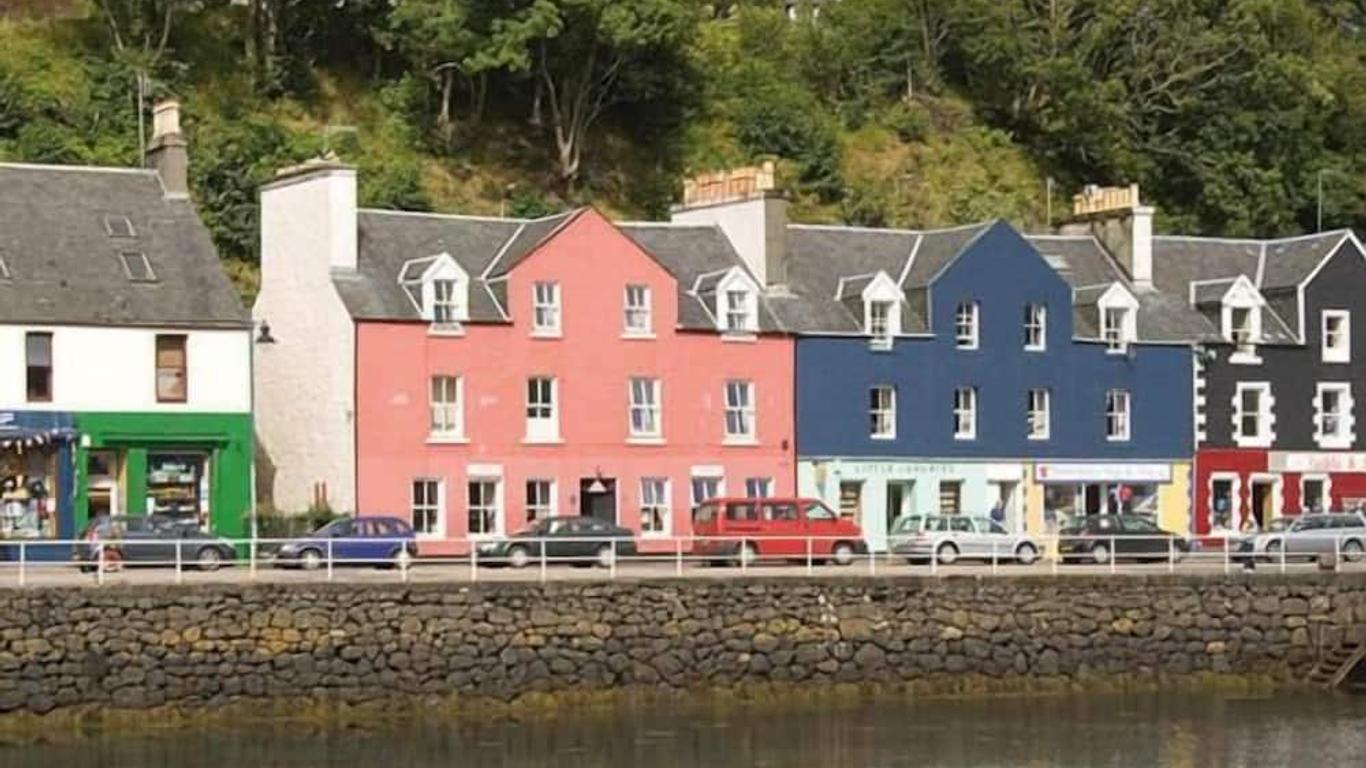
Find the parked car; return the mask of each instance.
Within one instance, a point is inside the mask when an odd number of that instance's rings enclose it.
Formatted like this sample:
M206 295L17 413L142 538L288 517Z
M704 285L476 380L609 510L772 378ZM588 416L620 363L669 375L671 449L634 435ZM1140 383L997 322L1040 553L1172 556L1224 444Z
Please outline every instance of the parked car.
M710 559L713 564L738 562L747 565L761 558L816 559L846 565L868 550L862 531L852 520L843 519L818 500L790 498L724 498L706 501L694 513L694 554Z
M333 520L306 537L289 541L279 547L274 563L279 567L297 567L307 570L314 570L324 565L330 557L335 565L352 565L369 564L398 565L405 564L417 556L416 534L408 521L395 517L368 516Z
M142 516L101 516L89 522L81 536L82 542L74 546L73 559L79 562L83 571L93 571L101 559L101 549L106 567L115 567L121 563L132 565L154 565L172 567L177 563L203 571L212 571L235 560L236 552L229 542L201 530L195 522L155 514Z
M1011 533L999 524L986 517L975 517L956 515L932 515L924 517L913 516L899 520L889 535L890 552L905 556L912 563L928 562L932 556L941 564L947 565L962 559L989 561L1014 561L1023 564L1031 564L1038 560L1040 546L1029 535Z
M596 518L575 516L557 516L543 519L508 537L481 543L475 548L479 564L494 566L504 565L520 569L544 557L548 562L567 562L578 565L597 565L610 568L615 558L635 556L638 552L632 530Z
M1277 562L1281 560L1312 559L1337 555L1350 562L1361 560L1366 554L1366 517L1354 513L1320 513L1306 514L1293 518L1279 518L1270 522L1266 531L1239 539L1233 558L1239 561L1255 560Z
M1073 523L1060 531L1058 545L1059 556L1062 562L1091 562L1104 565L1113 559L1165 560L1169 557L1181 558L1190 551L1190 544L1182 537L1162 529L1148 517L1137 515L1093 515Z

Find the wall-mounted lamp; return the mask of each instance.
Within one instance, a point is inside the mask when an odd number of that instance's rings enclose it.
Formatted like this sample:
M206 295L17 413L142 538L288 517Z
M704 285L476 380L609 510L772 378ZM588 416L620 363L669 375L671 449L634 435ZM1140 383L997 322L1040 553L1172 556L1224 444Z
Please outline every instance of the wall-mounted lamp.
M1218 360L1218 355L1216 351L1202 344L1197 344L1192 347L1192 352L1198 362L1205 363L1212 363Z
M272 344L276 343L276 339L272 336L270 327L267 321L263 320L258 323L258 334L255 340L256 344Z
M587 493L596 494L606 493L608 489L603 481L603 475L600 467L595 467L595 477L586 490Z

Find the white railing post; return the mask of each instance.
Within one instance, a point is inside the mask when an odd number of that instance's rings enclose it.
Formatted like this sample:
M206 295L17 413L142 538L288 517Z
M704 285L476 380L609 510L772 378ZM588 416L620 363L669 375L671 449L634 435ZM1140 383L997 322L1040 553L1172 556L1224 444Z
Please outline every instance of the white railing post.
M808 535L805 540L806 550L806 569L808 577L814 573L813 545L811 537Z
M1175 539L1168 538L1168 556L1168 573L1174 573L1176 560L1176 556Z
M400 551L399 558L399 566L401 573L401 582L406 584L409 580L409 564L410 556L407 547L407 541L399 540Z
M869 565L869 575L871 576L876 575L876 567L877 553L870 547L868 547Z
M992 544L991 563L991 569L992 575L998 575L998 542L993 540Z
M183 583L182 551L181 539L175 540L175 583L179 585Z
M538 545L539 577L542 584L546 583L548 576L548 568L546 552L546 542L543 538L537 541Z
M19 558L18 581L20 587L26 586L26 544L22 539L19 543Z
M1334 536L1334 546L1333 571L1336 573L1340 571L1341 553L1342 538L1338 536Z
M478 582L478 548L476 543L472 541L468 541L469 548L470 578L472 582Z
M1285 573L1287 568L1287 558L1288 542L1282 539L1280 549L1280 569L1281 573Z
M97 584L102 585L105 583L105 543L100 541L97 545Z
M1226 575L1230 572L1231 564L1231 556L1230 552L1231 544L1231 540L1226 536L1223 541L1223 570Z
M254 535L249 541L249 578L254 581L257 575L257 540Z
M1050 566L1051 575L1058 576L1058 566L1062 554L1060 548L1060 536L1054 533L1053 538L1053 545L1051 549Z
M937 575L938 571L938 562L939 558L937 545L932 544L929 551L929 557L931 576Z
M615 580L617 573L617 539L613 538L610 542L609 578Z
M683 541L681 537L675 537L676 552L675 553L675 567L676 575L680 577L683 575Z
M1110 539L1109 573L1112 574L1116 573L1117 553L1116 542L1116 538L1112 535Z
M740 563L741 572L747 571L748 562L747 551L747 539L741 539L739 545L738 556Z
M327 542L327 559L326 578L328 582L333 581L334 573L334 555L333 540L329 538Z

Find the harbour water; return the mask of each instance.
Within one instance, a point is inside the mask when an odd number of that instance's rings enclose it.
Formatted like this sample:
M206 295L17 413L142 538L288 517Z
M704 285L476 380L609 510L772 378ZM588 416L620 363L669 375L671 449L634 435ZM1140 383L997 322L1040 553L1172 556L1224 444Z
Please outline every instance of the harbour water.
M420 716L344 728L288 723L202 729L170 729L137 735L104 732L78 741L0 745L0 766L7 768L159 768L267 768L273 766L523 768L778 768L812 766L891 768L899 766L1106 766L1160 768L1307 766L1337 768L1366 766L1366 699L1327 694L1297 694L1251 697L1216 694L1147 694L920 701L893 699L772 707L679 703L583 712L528 720L450 720Z

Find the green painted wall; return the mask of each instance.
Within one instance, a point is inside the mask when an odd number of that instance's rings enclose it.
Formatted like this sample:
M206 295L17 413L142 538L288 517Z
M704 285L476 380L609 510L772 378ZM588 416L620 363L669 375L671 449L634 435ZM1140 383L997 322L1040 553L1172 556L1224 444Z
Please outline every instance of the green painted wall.
M140 514L146 509L148 452L182 449L207 452L210 456L209 469L210 526L214 533L230 538L243 537L249 529L249 517L252 501L253 424L251 414L172 413L75 413L75 426L83 436L76 450L75 515L77 530L82 530L89 516L87 465L89 452L93 450L115 450L122 454L124 462L124 493L126 497L126 512Z

